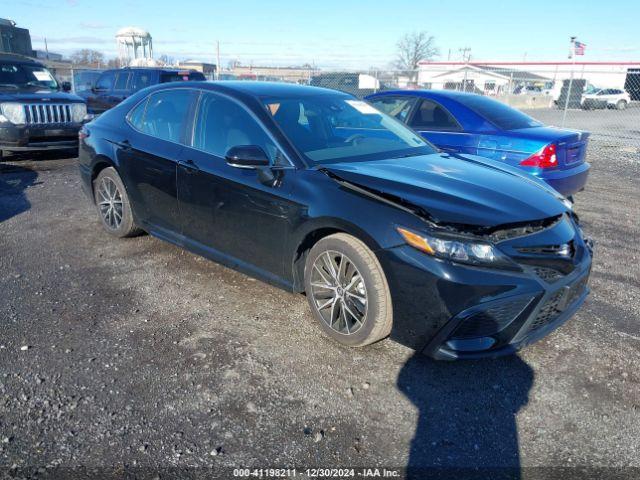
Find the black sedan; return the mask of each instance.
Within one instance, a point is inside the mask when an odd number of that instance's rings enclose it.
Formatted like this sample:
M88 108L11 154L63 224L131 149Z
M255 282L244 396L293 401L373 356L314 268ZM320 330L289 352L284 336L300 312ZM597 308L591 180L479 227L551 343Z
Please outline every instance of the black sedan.
M126 237L145 232L292 291L305 292L316 321L327 335L346 346L363 346L389 336L441 360L509 354L547 334L570 318L586 298L592 253L569 203L541 181L503 164L475 156L441 153L401 123L347 94L320 88L256 82L197 82L157 86L141 91L83 128L79 163L83 186L96 206L105 231L115 236Z

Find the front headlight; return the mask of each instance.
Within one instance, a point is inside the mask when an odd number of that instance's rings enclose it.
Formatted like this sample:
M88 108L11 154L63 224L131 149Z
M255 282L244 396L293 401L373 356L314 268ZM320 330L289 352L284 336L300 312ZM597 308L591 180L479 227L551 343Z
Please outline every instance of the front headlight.
M87 106L83 103L72 103L71 106L71 114L73 123L78 123L82 122L87 114Z
M432 256L456 262L477 265L487 265L518 269L517 265L510 259L490 243L464 238L457 238L453 236L443 235L436 235L421 233L417 233L398 226L397 230L407 243L413 247Z
M15 124L26 124L26 115L24 105L19 103L8 103L2 103L0 106L0 110L2 114L8 122Z

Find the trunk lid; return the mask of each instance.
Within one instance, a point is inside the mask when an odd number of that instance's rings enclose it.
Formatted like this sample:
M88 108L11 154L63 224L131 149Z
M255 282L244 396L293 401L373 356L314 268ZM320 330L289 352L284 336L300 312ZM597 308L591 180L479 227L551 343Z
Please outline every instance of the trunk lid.
M524 137L533 140L537 140L541 142L552 143L556 144L556 154L558 162L558 168L563 169L567 169L572 168L585 162L589 136L589 132L565 129L554 127L545 126L541 127L535 127L513 130Z

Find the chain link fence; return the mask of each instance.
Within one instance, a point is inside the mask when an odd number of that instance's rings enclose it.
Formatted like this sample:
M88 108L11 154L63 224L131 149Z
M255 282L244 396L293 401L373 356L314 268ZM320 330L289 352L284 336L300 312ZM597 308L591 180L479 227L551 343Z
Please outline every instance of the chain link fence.
M591 132L591 154L603 149L614 149L636 160L640 160L640 68L600 65L596 68L582 68L564 65L547 65L534 72L500 67L463 65L445 68L426 65L418 71L320 72L310 76L309 84L345 91L361 98L375 92L399 89L453 90L488 96L522 111L547 125Z
M640 65L616 64L574 65L566 64L540 64L526 69L474 64L424 64L416 71L384 70L348 71L330 71L307 67L238 67L232 70L218 72L210 79L221 80L271 81L317 86L343 91L361 98L376 92L400 89L454 90L488 96L520 110L547 125L591 132L590 154L596 154L603 149L613 149L635 161L640 158ZM55 72L59 80L71 82L73 91L80 93L91 89L101 73L101 69L69 68L68 70Z

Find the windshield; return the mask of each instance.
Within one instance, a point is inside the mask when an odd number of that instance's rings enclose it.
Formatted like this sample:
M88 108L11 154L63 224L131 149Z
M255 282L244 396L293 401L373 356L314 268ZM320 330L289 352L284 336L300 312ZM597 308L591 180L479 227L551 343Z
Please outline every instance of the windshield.
M267 99L264 103L278 125L297 149L311 164L384 159L434 153L436 149L424 141L415 133L396 120L384 114L365 102L348 96L327 94L300 98Z
M14 63L0 63L0 87L12 86L18 88L22 88L31 86L36 87L43 87L53 89L58 89L58 84L53 76L44 66L36 65L30 65Z
M509 130L534 127L542 126L542 123L523 113L499 101L479 95L461 95L455 98L458 102L474 111L499 128L505 130Z

